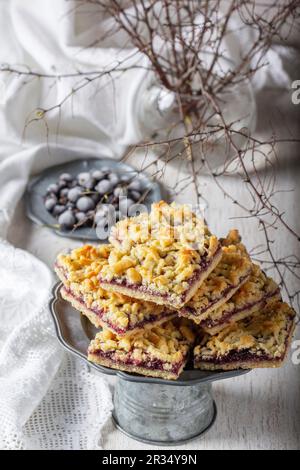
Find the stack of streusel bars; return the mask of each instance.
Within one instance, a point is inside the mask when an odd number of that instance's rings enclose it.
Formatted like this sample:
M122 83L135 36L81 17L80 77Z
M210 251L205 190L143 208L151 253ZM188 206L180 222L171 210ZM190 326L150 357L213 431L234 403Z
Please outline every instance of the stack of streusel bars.
M57 258L55 270L63 284L61 295L98 328L99 332L91 342L88 351L88 359L104 366L150 376L177 380L188 361L196 368L208 370L223 370L260 367L279 367L285 359L294 328L295 312L281 298L278 285L252 262L236 230L230 231L226 238L219 239L210 232L206 224L186 206L170 205L162 201L153 205L151 212L122 220L112 228L109 244L96 246L86 245L66 254L60 254Z

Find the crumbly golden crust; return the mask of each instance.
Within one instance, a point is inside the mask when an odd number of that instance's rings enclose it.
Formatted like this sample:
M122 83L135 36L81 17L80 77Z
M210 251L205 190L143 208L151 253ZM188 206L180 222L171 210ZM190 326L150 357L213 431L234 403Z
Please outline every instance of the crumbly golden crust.
M218 321L215 326L205 326L201 325L201 327L205 333L208 333L211 337L217 334L226 328L230 325L248 317L252 316L259 315L262 310L267 304L267 302L263 301L259 304L255 304L252 308L245 309L238 313L230 313L230 318L227 318L225 322ZM275 297L271 299L270 298L270 302L280 300L280 297Z
M66 254L59 254L56 260L55 269L62 268L67 274L67 282L84 282L86 279L93 278L99 274L102 267L106 264L111 250L111 246L107 244L97 246L87 245L77 248Z
M254 361L244 361L246 362L241 361L233 362L226 364L219 365L221 364L215 364L206 362L202 362L197 360L194 365L194 368L202 370L215 371L221 370L226 371L241 369L245 370L259 368L279 368L284 364L285 359L278 359L275 361L259 361L259 363Z
M268 363L270 367L280 366L286 356L294 328L295 311L288 304L279 301L266 306L266 307L260 315L242 320L229 326L218 334L212 337L204 336L200 344L195 347L194 352L194 363L196 368L204 368L208 370L214 370L218 369L227 370L247 367L245 368L267 367Z
M247 252L246 248L242 242L241 241L242 239L240 234L238 230L236 229L231 229L228 233L226 237L220 239L222 246L226 246L235 245L239 250L241 252L248 256L249 256Z
M77 310L87 317L93 325L97 328L103 328L105 325L101 320L99 316L89 309L86 308L84 304L77 299L64 287L63 286L60 292L62 298L68 302Z
M172 373L171 371L157 370L150 370L145 367L134 366L132 365L128 365L121 363L117 364L113 361L107 358L99 356L95 354L90 353L88 356L88 360L96 364L102 365L102 366L136 374L169 380L176 380L182 372L185 364L183 362L177 373Z
M286 351L281 358L279 357L273 360L263 360L255 361L250 359L246 361L241 360L220 364L202 361L195 358L194 365L195 369L214 371L217 370L224 370L226 371L239 369L243 369L268 368L279 368L283 365L286 360L292 339L295 328L295 324L292 324L289 336L287 343Z
M114 281L106 281L100 280L100 285L108 291L114 292L118 292L125 295L149 302L153 302L158 305L163 305L170 308L175 309L181 308L197 291L199 287L205 280L210 273L215 269L219 262L221 257L221 250L215 257L204 273L200 274L198 278L191 285L188 291L184 295L178 296L172 294L164 296L159 291L151 290L142 286L131 284L123 284L121 280L115 279Z
M179 311L179 315L189 318L198 323L208 317L210 312L214 310L229 300L232 296L249 277L252 270L252 264L247 253L241 252L239 246L235 245L222 246L222 258L220 262L217 266L203 283L189 302Z
M274 280L266 276L266 275L257 264L252 264L252 270L251 275L248 279L227 302L202 317L199 325L207 332L213 335L227 327L230 324L254 314L264 307L268 302L280 299L279 287Z
M196 216L187 205L179 205L175 203L169 204L163 201L152 204L150 214L143 213L136 217L130 217L119 222L112 228L109 240L118 250L127 251L138 245L144 245L150 247L154 244L155 248L157 246L155 242L160 241L159 248L165 248L168 254L168 247L172 250L185 248L189 250L192 248L200 253L205 252L207 243L206 236L211 236L203 220Z
M126 355L131 352L137 360L147 360L149 355L154 358L170 362L176 362L182 358L188 351L189 347L195 340L195 335L191 328L186 323L175 321L169 321L160 326L156 326L151 329L125 337L121 337L115 334L106 328L99 332L89 346L89 353L94 353L97 351L108 352L114 352L116 359L126 359Z
M161 325L134 335L123 337L114 334L107 329L104 329L96 335L95 339L91 341L88 351L88 357L91 361L117 369L140 373L144 375L158 376L166 378L177 378L183 367L186 362L188 353L191 346L195 340L195 336L192 330L187 323L177 319L176 321L170 321Z
M109 292L100 287L98 277L101 270L106 263L111 249L110 245L101 245L97 248L90 245L86 245L73 251L66 255L62 254L58 256L55 270L57 274L62 281L66 289L64 294L66 299L71 302L74 307L84 312L89 318L95 326L99 327L103 324L120 334L132 333L135 329L140 329L148 323L153 326L156 322L160 323L174 317L174 312L169 311L163 306L159 306L149 302L140 301L125 296L119 293Z
M110 324L100 319L102 318L90 309L86 308L84 304L80 300L75 297L63 287L61 290L61 294L62 298L70 303L75 309L79 311L89 319L92 324L98 328L107 328L116 334L116 324ZM118 329L118 333L120 336L136 334L137 332L141 332L146 329L150 329L163 323L176 317L176 312L174 311L170 312L164 311L162 317L158 318L151 322L146 322L141 325L137 324L132 329L128 329L121 333Z
M130 292L131 297L142 298L148 298L160 304L171 305L176 308L184 305L221 259L219 239L210 233L205 223L185 206L169 205L162 201L153 205L150 214L145 214L120 221L112 230L110 241L114 247L111 251L108 260L108 264L101 269L100 284L108 289L110 283L112 290L120 292Z

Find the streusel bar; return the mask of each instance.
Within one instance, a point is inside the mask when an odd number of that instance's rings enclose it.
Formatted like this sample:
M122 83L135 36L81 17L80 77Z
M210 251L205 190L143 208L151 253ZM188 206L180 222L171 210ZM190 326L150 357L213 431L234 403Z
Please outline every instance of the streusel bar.
M111 249L111 245L101 245L97 247L86 245L73 251L68 255L60 254L57 258L55 269L58 276L64 285L61 291L62 297L73 305L78 310L88 317L93 324L97 327L105 326L119 335L123 335L135 332L142 329L151 327L174 317L176 313L162 306L156 305L152 303L129 298L121 294L105 291L99 284L98 276L102 268L107 264L107 260Z
M235 244L227 245L222 246L222 258L220 262L217 266L203 283L192 298L183 308L179 310L179 315L185 317L192 319L196 323L200 324L208 318L210 313L214 311L220 307L232 297L235 293L250 277L252 270L252 263L245 249L240 250L240 244Z
M181 373L187 361L190 348L193 345L195 338L193 331L184 323L178 324L178 321L169 321L160 326L132 335L121 338L106 329L100 332L96 335L95 339L91 341L88 351L88 359L93 362L107 367L143 375L172 380L177 379Z
M214 336L205 335L200 344L195 347L194 352L194 367L204 370L231 370L235 369L264 368L280 367L283 363L287 354L295 325L295 312L288 304L280 301L276 303L271 303L263 310L259 316L250 317L231 325Z
M211 312L198 323L209 334L214 335L222 330L232 323L236 322L250 316L260 313L269 302L280 300L280 289L276 282L265 274L257 264L252 264L252 273L250 277L230 299L230 300Z
M153 205L150 214L143 214L119 222L112 230L110 241L114 247L108 258L108 264L103 267L99 276L101 286L108 290L119 292L132 297L154 302L163 305L175 308L181 308L194 294L210 273L218 264L222 256L221 246L216 236L212 235L203 221L185 206L169 205L162 201Z

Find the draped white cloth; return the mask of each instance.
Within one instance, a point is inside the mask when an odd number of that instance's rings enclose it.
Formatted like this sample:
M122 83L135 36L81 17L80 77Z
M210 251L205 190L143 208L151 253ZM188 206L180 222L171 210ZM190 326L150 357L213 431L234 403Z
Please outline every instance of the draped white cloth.
M113 67L121 58L127 65L145 61L134 49L124 48L124 39L121 34L115 38L106 37L94 48L86 47L102 35L108 28L110 18L102 18L91 12L79 15L71 1L58 0L0 1L0 35L1 41L0 62L4 68L7 63L26 72L24 64L33 71L49 74L49 78L43 79L24 75L0 73L0 343L0 448L67 449L96 448L100 446L101 428L109 417L112 407L110 391L104 378L89 372L86 366L65 354L58 345L48 311L49 294L53 280L50 270L40 261L28 253L12 246L4 239L16 206L22 195L31 174L62 161L66 149L76 150L79 158L87 153L119 159L127 144L138 141L141 136L138 108L149 74L143 69L133 69L122 74L112 81L109 75L82 87L83 77L54 78L58 73L71 74L77 71L91 72ZM271 80L281 86L287 83L287 75L282 66L282 58L287 56L285 48L278 46L270 51L269 56L272 66L259 76L256 86L260 87ZM63 107L56 107L42 119L34 121L36 117L34 110L65 102ZM63 102L74 88L78 90L75 96Z

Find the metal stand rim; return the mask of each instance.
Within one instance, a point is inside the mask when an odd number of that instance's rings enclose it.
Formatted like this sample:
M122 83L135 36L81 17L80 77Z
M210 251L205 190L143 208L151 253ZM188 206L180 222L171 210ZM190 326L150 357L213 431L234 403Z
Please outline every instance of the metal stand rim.
M217 416L217 407L215 401L213 401L213 406L214 412L213 417L209 425L203 430L195 435L188 438L174 441L160 441L150 440L142 438L130 433L120 426L113 412L112 415L112 420L115 427L126 436L131 438L137 441L147 444L159 446L167 446L182 445L195 439L205 434L212 428L215 423Z

